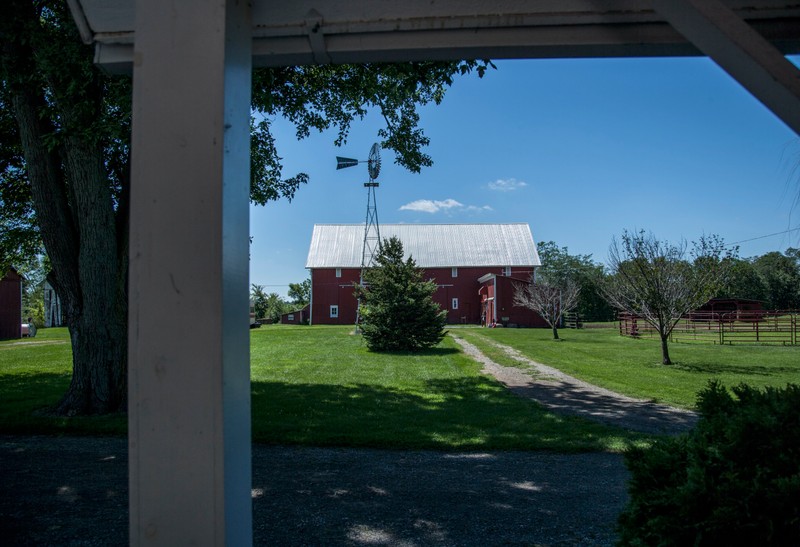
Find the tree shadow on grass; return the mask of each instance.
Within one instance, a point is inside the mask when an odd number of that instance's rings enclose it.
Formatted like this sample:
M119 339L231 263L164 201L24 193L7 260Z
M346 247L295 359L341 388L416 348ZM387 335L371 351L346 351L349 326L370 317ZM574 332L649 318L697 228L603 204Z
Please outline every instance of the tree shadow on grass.
M424 356L446 356L459 353L461 351L457 348L437 347L416 350L378 351L372 351L375 353L397 356L421 357Z
M800 367L793 367L785 366L781 367L757 365L740 365L717 363L678 363L674 366L679 369L694 373L713 374L715 375L726 374L742 376L762 376L766 377L780 375L795 374L800 372Z
M635 436L623 431L544 411L539 405L513 396L503 387L486 378L462 378L451 380L431 380L417 392L360 384L353 385L297 384L274 382L253 382L253 441L277 444L310 444L322 446L362 446L451 450L456 449L476 450L481 449L553 450L574 452L606 449L608 438L631 439Z
M68 388L71 377L69 373L22 373L18 374L0 374L0 433L35 434L124 435L127 429L127 419L125 414L117 414L98 416L62 417L52 415L52 411Z
M274 444L288 444L452 450L510 449L573 452L606 450L610 444L641 439L638 435L573 418L551 414L537 404L514 396L505 388L486 377L430 380L412 391L366 384L343 385L311 384L253 381L252 389L253 441ZM108 416L64 418L48 415L47 410L56 404L68 386L69 375L42 373L19 375L0 375L0 432L24 434L58 434L125 435L127 421L124 413Z

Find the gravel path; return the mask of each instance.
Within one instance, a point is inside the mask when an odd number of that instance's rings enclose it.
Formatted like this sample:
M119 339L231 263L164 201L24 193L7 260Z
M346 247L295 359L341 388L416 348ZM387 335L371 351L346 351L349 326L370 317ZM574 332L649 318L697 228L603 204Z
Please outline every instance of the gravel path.
M529 359L513 348L482 337L481 339L501 349L514 359L527 365L527 370L514 367L505 367L496 363L483 354L477 347L451 332L452 336L465 352L483 365L483 372L492 375L516 394L535 400L553 411L578 416L640 432L662 434L678 434L688 430L696 424L697 416L694 412L644 400L632 398L588 383L568 375L559 370Z
M463 453L253 446L253 493L255 545L294 546L492 546L496 545L587 546L613 545L616 518L627 500L625 485L628 475L620 455L603 453L568 455L523 452ZM127 544L127 440L116 438L0 436L0 544L18 546L111 546Z

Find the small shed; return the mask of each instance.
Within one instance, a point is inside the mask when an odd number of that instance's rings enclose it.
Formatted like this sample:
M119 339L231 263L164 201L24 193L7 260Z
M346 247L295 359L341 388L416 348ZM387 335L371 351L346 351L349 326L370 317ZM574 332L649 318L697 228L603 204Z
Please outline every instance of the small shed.
M22 277L15 269L11 268L0 281L0 340L21 338L22 334L21 328L22 320Z
M759 300L736 298L713 298L689 314L693 320L703 320L703 318L714 320L724 319L737 320L750 320L759 318L763 309L763 303Z
M309 321L309 313L310 307L311 306L307 305L301 309L289 312L281 315L280 324L307 324Z

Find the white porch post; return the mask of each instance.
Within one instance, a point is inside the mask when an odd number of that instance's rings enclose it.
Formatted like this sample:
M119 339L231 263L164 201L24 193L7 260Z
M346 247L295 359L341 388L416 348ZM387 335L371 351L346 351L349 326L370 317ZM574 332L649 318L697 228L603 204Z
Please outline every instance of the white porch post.
M248 302L249 128L252 42L249 2L228 0L137 0L134 71L130 247L129 376L130 533L131 545L246 545L252 543L251 462Z

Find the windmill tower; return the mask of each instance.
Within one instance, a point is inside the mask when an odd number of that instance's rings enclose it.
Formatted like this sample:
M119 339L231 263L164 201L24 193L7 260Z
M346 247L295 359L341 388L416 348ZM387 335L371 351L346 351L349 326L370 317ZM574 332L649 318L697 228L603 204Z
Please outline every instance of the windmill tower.
M376 190L379 186L378 178L381 164L379 147L376 142L371 148L367 162L368 166L369 182L363 183L367 190L367 204L361 263L360 277L359 284L364 287L364 271L373 266L375 257L381 250L381 242L376 200ZM355 159L339 157L337 155L337 170L358 165L359 161ZM360 300L356 320L356 328L358 328L360 317Z

